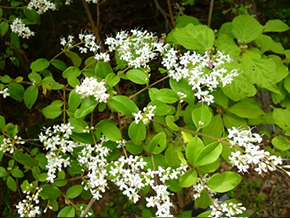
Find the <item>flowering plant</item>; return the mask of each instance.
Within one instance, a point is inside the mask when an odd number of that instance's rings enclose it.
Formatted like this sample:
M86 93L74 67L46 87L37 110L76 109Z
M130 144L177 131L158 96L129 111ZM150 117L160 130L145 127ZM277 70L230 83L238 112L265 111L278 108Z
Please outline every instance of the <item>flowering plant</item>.
M55 100L40 110L44 117L53 121L53 125L41 129L37 140L39 147L28 148L31 139L22 139L18 134L18 126L6 122L4 115L0 117L0 157L6 156L12 160L8 167L0 166L0 175L10 190L16 191L18 187L15 180L32 174L30 179L22 180L21 189L27 196L17 204L16 208L19 215L28 217L46 214L47 210L57 211L59 216L95 216L91 209L92 203L104 197L110 184L115 184L125 197L134 204L144 199L147 207L156 209L155 216L174 216L172 196L186 188L193 187L192 197L197 207L212 209L200 215L213 217L247 215L246 208L233 199L222 203L215 198L215 193L224 193L232 190L238 186L242 179L240 174L251 172L251 168L261 175L277 170L290 174L287 170L290 166L283 164L283 159L261 148L263 137L248 126L265 123L270 116L285 135L289 136L289 130L285 123L285 118L289 116L289 111L284 108L288 101L283 102L281 83L288 91L289 72L279 56L262 54L269 50L276 52L273 40L265 33L286 31L290 28L281 21L268 21L264 28L252 17L247 15L236 16L227 29L224 24L217 33L208 27L199 23L192 23L192 19L186 16L179 17L176 28L171 31L165 39L150 32L137 29L119 32L114 36L108 36L104 42L107 50L96 41L96 36L89 32L79 33L78 42L74 41L74 36L62 37L60 43L63 47L62 51L50 60L40 58L31 63L27 82L21 75L14 79L7 75L1 76L0 93L4 97L22 101L30 110L37 102L40 90L45 94L56 89L61 95L61 100ZM279 99L283 108L275 108L273 113L265 113L252 98L257 92L255 85L260 88L266 89ZM55 10L55 4L45 0L39 1L29 1L27 9L37 21L38 15L50 10ZM9 26L15 37L29 38L34 35L20 18L15 18ZM119 86L122 80L144 87L134 94L125 96ZM272 144L283 150L289 149L289 142L283 135L273 137ZM78 195L90 200L88 204L75 205L73 201ZM57 58L62 54L66 54L71 60L73 65L68 67L64 62ZM138 102L135 97L144 92L148 93L148 102ZM82 68L77 48L80 54L91 53L91 57L86 60ZM62 71L62 80L57 82L50 68ZM221 162L233 167L231 171L221 172ZM168 87L156 88L158 84L166 79L169 83ZM260 49L247 47L254 40ZM58 198L65 197L65 205L59 205ZM158 62L158 70L153 71L151 65ZM266 39L271 40L272 47L262 42ZM159 73L163 76L156 81L154 75ZM289 59L290 53L285 50L283 54ZM103 113L102 119L95 117ZM142 110L138 109L146 103ZM72 185L71 180L77 181Z

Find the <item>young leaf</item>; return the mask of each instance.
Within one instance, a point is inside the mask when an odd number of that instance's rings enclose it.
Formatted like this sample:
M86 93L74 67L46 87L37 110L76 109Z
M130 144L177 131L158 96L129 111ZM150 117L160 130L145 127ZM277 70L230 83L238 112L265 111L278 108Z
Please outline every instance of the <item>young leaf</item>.
M227 111L232 113L240 117L245 118L256 118L261 116L265 114L260 108L260 107L256 105L251 103L248 101L242 101L230 107Z
M28 109L31 109L35 102L36 102L38 95L38 91L39 93L38 87L34 85L33 85L29 87L28 87L24 93L23 97L25 105L26 105Z
M142 121L140 121L137 125L136 122L132 122L129 127L128 132L129 136L132 140L135 145L140 145L142 140L144 140L146 137L146 127Z
M191 169L189 170L184 174L180 177L179 182L179 186L183 188L186 188L191 186L196 182L197 178L197 173L195 169Z
M221 174L219 173L217 173L211 176L207 183L207 186L212 190L216 192L221 192L221 193L229 191L236 187L241 181L242 179L242 177L238 174L234 172L225 172Z
M116 95L118 96L113 96L108 102L108 106L116 111L117 111L124 114L129 117L132 118L134 117L132 113L137 113L139 110L135 103L129 98L126 96Z
M197 128L200 127L206 127L210 122L212 118L212 113L208 106L204 104L199 107L194 109L193 108L192 115L192 120ZM200 126L200 120L203 124L203 125Z
M187 146L186 149L186 157L188 161L191 165L194 165L195 162L197 157L201 151L204 147L204 143L203 142L200 138L196 136L196 137L189 141Z
M41 189L40 196L44 197L42 198L44 199L55 199L61 195L61 191L56 187L52 185L46 184L45 184L41 186L42 190Z
M167 141L166 134L163 132L159 132L158 134L153 137L149 145L149 149L148 150L154 154L158 154L160 153L165 149L167 145Z
M200 25L194 26L194 25L190 23L188 25L173 32L173 37L176 39L177 43L183 46L187 49L193 49L198 51L203 52L208 49L209 49L213 46L214 38L214 31L205 25Z
M100 128L100 130L109 140L113 141L117 141L122 139L121 133L114 122L110 120L101 120L96 126L95 128L97 129Z
M197 157L195 161L195 166L204 166L212 163L218 159L222 151L222 144L218 142L214 142L210 144L203 148Z
M83 186L81 185L75 185L71 187L67 190L66 195L67 197L71 199L75 198L80 195L83 190Z
M232 31L235 36L238 40L245 40L246 43L248 43L256 39L262 32L263 28L262 26L256 19L249 15L240 15L236 17L235 17L232 22L233 27Z
M179 129L179 128L174 122L174 117L172 115L168 115L167 117L166 115L166 123L170 129L175 130L173 131L178 131Z
M278 19L274 20L268 20L266 24L263 32L282 32L286 31L290 29L289 26L282 21Z
M72 206L67 206L65 207L58 213L57 217L75 217L75 208Z
M287 139L281 136L277 136L273 138L272 141L271 141L274 146L275 147L282 151L285 151L290 149L290 141Z
M143 71L145 70L136 69L133 69L129 70L126 74L127 78L131 81L137 84L143 85L148 83L147 78L147 76L145 72Z
M42 58L40 58L35 61L31 63L30 68L32 71L37 72L43 71L45 69L50 65L50 62L46 59Z

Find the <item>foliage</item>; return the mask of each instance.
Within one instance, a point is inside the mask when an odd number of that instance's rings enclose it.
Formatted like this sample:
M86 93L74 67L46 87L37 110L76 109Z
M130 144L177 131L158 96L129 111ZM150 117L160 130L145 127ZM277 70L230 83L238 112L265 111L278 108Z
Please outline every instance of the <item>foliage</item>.
M78 35L78 42L71 35L61 39L62 51L49 60L41 57L31 62L29 76L21 75L14 78L7 74L0 77L0 92L4 98L11 98L24 104L30 110L37 106L40 94L59 93L59 96L39 110L53 125L40 129L38 139L21 139L17 126L0 116L0 161L5 155L10 161L0 167L0 176L13 193L20 188L27 198L20 201L16 207L20 216L41 216L49 210L56 211L59 217L95 215L86 200L99 200L105 196L109 184L115 184L122 193L133 204L143 200L142 214L152 214L151 207L156 209L155 216L179 215L172 212L172 195L193 186L193 198L197 207L213 209L199 216L247 216L246 208L234 198L222 203L215 200L214 195L234 190L242 181L241 173L252 172L251 167L259 174L268 173L279 169L288 174L289 165L283 165L282 158L260 148L263 137L248 126L264 124L272 124L278 127L277 135L272 139L273 146L282 151L289 150L290 129L288 122L290 118L289 105L289 70L290 50L283 47L281 43L274 41L269 34L289 31L289 26L281 20L270 20L263 26L250 15L242 14L223 24L217 32L202 24L195 18L187 16L178 16L175 28L164 38L159 38L150 32L138 30L122 31L105 39L104 45L96 43L98 36L85 31ZM40 14L61 5L45 3L47 7L41 8L34 0L26 7L15 1L11 1L11 6L24 11L19 17L11 15L8 21L3 16L4 7L0 9L2 36L9 36L7 51L1 58L1 69L5 69L5 61L13 55L13 50L21 51L26 48L19 38L33 37L34 33L26 25L40 25ZM261 89L271 95L272 111L266 112L253 98ZM143 88L131 95L125 95L118 86L125 81ZM149 95L148 103L133 100L146 91ZM221 170L220 163L234 166L237 172ZM71 60L70 67L58 58L63 54ZM106 208L104 215L114 215L116 211L110 210L111 204ZM165 87L156 86L166 79L169 85ZM153 62L159 66L158 70L152 71ZM161 74L161 79L155 80L155 74ZM82 60L83 54L91 54L86 59ZM17 59L12 59L12 64L18 65ZM75 199L81 199L81 204L74 203ZM194 3L186 0L187 5ZM16 181L21 181L20 187Z

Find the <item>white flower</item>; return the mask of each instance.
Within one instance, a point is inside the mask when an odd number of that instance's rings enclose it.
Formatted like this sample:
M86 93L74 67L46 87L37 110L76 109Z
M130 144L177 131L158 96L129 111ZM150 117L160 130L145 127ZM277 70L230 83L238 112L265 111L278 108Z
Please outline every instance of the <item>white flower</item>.
M155 114L155 112L156 106L153 106L149 105L148 107L144 107L143 110L143 114L142 111L138 111L138 113L133 113L133 115L135 118L135 123L138 124L142 119L142 121L145 125L149 123L150 120L152 120Z
M98 82L96 78L90 77L91 78L86 77L80 86L78 84L76 88L76 93L80 94L82 98L86 98L90 96L94 96L96 101L101 102L99 103L103 102L106 103L108 98L111 96L105 92L108 90L106 90L105 83L104 81Z
M5 97L10 96L10 93L8 91L10 90L7 88L2 89L4 90L0 90L0 94L2 94L4 99L5 98L7 98Z
M235 204L231 202L229 203L222 203L220 204L218 203L214 206L211 205L210 207L212 210L211 215L210 213L209 217L233 217L235 216L244 213L242 212L247 210L246 209L241 203Z
M24 25L26 24L23 24L22 20L18 18L16 18L12 23L10 26L12 32L15 32L19 36L23 38L27 38L27 40L30 36L34 36L34 32L33 32L29 29L30 28Z
M38 14L42 14L49 10L56 10L56 5L53 3L47 0L30 0L30 1L27 7L28 9L32 9L32 8L36 9L36 10Z

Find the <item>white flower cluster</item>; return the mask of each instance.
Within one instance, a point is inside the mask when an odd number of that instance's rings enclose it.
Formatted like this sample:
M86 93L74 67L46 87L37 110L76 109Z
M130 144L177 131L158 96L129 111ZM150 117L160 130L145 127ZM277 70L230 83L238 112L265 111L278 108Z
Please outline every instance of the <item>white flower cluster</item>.
M139 197L138 193L141 189L147 185L143 180L141 176L141 172L147 164L147 163L142 160L144 159L137 156L133 157L131 154L128 158L123 157L125 156L120 157L117 161L114 162L114 166L111 166L109 173L109 174L115 178L112 180L123 192L123 194L129 197L129 199L135 203L139 200L140 196Z
M213 197L216 193L209 188L206 184L210 177L209 174L205 174L203 177L203 178L198 177L194 185L193 184L193 188L195 192L193 196L194 201L195 200L200 197L200 193L205 189L207 189L211 196Z
M37 205L39 202L39 193L41 192L41 188L37 187L36 186L36 191L31 196L30 193L32 191L28 190L29 191L23 193L26 193L26 199L23 200L18 203L18 205L16 205L17 211L21 218L22 217L37 217L40 213L41 215L40 207L38 206L34 206ZM31 186L33 185L31 184L30 184Z
M157 42L158 39L152 33L145 31L138 30L134 29L135 30L131 30L131 34L125 31L118 32L115 38L109 36L104 43L109 46L109 51L111 52L116 50L118 55L121 60L125 60L128 64L128 66L136 68L144 67L144 68L148 67L148 63L152 60L157 57L158 53L157 50L164 45Z
M229 55L225 55L219 51L214 55L212 55L206 51L204 55L200 54L196 52L191 53L189 51L181 55L179 55L178 51L173 48L171 48L163 52L163 58L161 63L168 71L169 76L178 81L185 79L195 92L195 96L202 102L209 104L213 103L213 96L209 93L221 85L224 86L231 83L234 77L238 75L237 70L235 69L228 72L228 70L224 68L224 65L231 62ZM205 86L207 89L203 90Z
M229 204L225 203L217 204L214 206L211 205L210 207L212 210L211 214L207 217L233 217L239 214L243 214L242 213L247 210L246 209L241 203L235 204L231 202Z
M170 212L170 207L173 206L172 201L171 203L169 195L171 194L167 191L167 186L163 185L158 185L156 186L152 186L152 187L155 191L157 195L146 198L147 203L146 206L149 207L157 207L157 211L155 215L159 217L173 217Z
M68 124L55 125L52 130L50 127L45 130L44 135L42 131L39 136L40 142L44 144L46 150L49 150L46 155L47 160L48 162L46 166L47 170L48 170L47 175L48 173L47 181L54 182L55 175L57 170L61 171L63 167L66 167L70 165L70 157L66 155L73 152L74 148L84 146L84 144L75 142L72 140L70 140L70 136L72 133L73 125L72 127L69 122Z
M90 77L91 78L86 77L83 81L81 85L77 85L76 88L76 93L77 93L81 95L81 98L86 98L90 96L94 96L96 101L101 102L99 103L103 102L106 103L108 98L111 96L105 92L107 91L107 90L105 86L105 82L104 81L98 82L96 78Z
M14 153L15 149L15 145L20 144L25 144L25 143L20 136L15 136L13 139L9 138L4 138L2 143L0 147L0 151L3 151L4 154L6 151L12 153L10 154Z
M269 152L262 149L257 145L253 144L262 142L262 138L259 134L251 132L251 129L247 130L243 130L233 127L232 129L228 129L229 134L228 136L229 142L233 145L238 145L241 150L237 150L236 152L232 152L229 158L232 165L237 167L239 172L243 173L248 172L248 169L254 167L254 170L260 174L264 172L266 173L269 171L275 171L277 166L282 164L282 158L274 155L270 155Z
M64 37L61 37L60 43L63 47L64 45L64 49L70 49L76 46L77 47L79 48L80 53L86 53L89 51L94 53L95 55L95 59L98 60L103 60L104 62L108 62L110 61L110 57L108 53L98 53L96 52L100 49L100 45L98 45L96 41L96 37L91 33L81 33L78 35L80 42L76 44L74 40L74 36L70 35L69 35L66 40ZM81 46L82 44L83 46L83 47Z
M158 175L161 182L165 183L167 180L171 180L180 178L186 171L188 167L189 166L185 165L181 164L180 167L179 167L175 169L170 168L172 167L167 167L165 170L163 167L159 166L157 171L155 172L154 173Z
M90 190L94 198L94 199L98 200L103 197L102 196L100 192L105 193L105 189L107 186L107 178L108 174L106 168L108 166L108 162L106 158L109 154L111 150L103 145L104 144L102 143L106 141L101 139L101 142L95 145L86 145L79 154L77 159L79 164L83 167L83 172L86 172L86 176L89 178L81 184L85 184L84 189L86 190Z
M154 109L155 111L156 107L155 105L153 106L149 105L149 106L143 108L143 114L141 110L137 113L133 113L133 115L135 118L135 122L137 125L140 121L144 121L143 122L145 125L149 123L150 120L152 120L155 114Z
M13 24L10 24L11 31L17 33L19 37L26 38L28 39L30 36L34 36L35 33L28 28L30 27L25 26L25 25L22 21L21 19L17 18L11 23Z
M0 94L2 94L4 99L5 98L7 98L5 97L10 96L10 93L8 91L10 90L7 88L2 89L4 90L0 90Z
M38 14L42 14L49 10L56 10L56 5L53 3L47 0L30 0L29 4L28 4L27 8L31 10L33 7L37 12Z
M185 101L183 99L187 97L187 95L185 93L179 92L177 93L180 98L180 103L183 103Z

